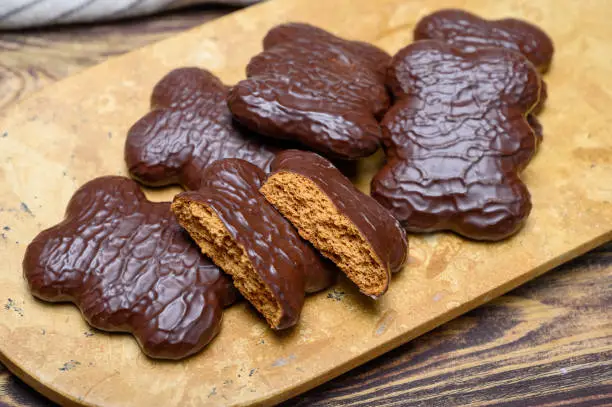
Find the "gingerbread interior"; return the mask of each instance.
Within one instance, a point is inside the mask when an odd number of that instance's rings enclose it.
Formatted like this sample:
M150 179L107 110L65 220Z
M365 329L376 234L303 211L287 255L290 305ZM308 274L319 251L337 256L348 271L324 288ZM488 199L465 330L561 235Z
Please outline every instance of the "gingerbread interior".
M282 316L282 309L267 286L254 269L252 264L248 257L244 248L233 239L217 214L206 204L177 198L172 205L172 209L180 224L185 228L201 249L203 253L210 257L216 264L232 277L234 285L241 293L265 318L272 327L278 327Z
M296 227L303 238L309 241L325 256L333 261L359 288L364 294L374 297L378 297L386 291L389 281L389 273L367 241L350 219L341 213L326 194L309 179L298 174L280 171L270 176L260 190L266 198L270 202Z

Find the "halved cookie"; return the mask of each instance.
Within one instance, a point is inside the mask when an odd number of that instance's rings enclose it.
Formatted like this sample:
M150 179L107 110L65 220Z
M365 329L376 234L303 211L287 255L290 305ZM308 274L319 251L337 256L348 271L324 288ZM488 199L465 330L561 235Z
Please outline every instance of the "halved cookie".
M301 239L291 224L278 213L258 191L265 176L263 170L243 160L237 159L226 159L215 162L208 167L203 176L203 181L199 190L180 193L173 201L172 210L180 223L208 256L227 273L231 275L235 286L242 294L265 318L271 327L278 329L288 328L297 322L304 302L304 292L318 291L333 283L335 274L333 265L327 262L307 243Z
M364 294L376 298L385 293L389 285L391 272L400 270L406 260L408 244L404 230L388 211L369 196L356 189L351 182L328 161L317 154L295 150L288 150L279 154L271 164L271 173L259 191L288 219L296 226L301 236L312 243L322 254L332 260L359 288Z

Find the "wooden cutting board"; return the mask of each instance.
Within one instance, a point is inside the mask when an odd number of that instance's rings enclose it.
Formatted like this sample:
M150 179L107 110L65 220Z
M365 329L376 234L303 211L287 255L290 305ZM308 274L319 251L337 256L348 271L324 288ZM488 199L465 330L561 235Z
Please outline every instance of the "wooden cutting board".
M553 0L492 2L485 0L464 1L390 0L276 0L230 15L176 37L117 58L45 89L0 116L0 360L28 383L52 399L68 404L116 406L131 405L175 406L272 404L307 390L409 340L612 238L612 27L609 23L612 5L605 1L578 2ZM343 37L371 41L393 53L411 40L414 23L435 7L462 7L490 18L509 16L523 17L540 25L553 37L557 50L551 71L546 75L550 96L541 118L545 131L545 143L523 175L533 195L534 209L525 228L516 237L496 245L469 242L449 234L411 236L410 262L394 279L389 292L377 303L364 298L346 281L307 300L299 327L276 334L244 303L226 312L220 336L201 354L181 362L158 362L145 358L130 335L111 335L89 329L73 305L48 305L31 298L21 274L21 262L26 245L41 230L61 220L67 201L78 186L99 175L126 173L122 159L124 136L129 126L147 110L151 86L169 70L182 65L197 65L213 70L229 84L243 77L245 64L261 47L261 39L270 27L286 21L310 21ZM365 190L378 161L374 159L362 162L357 183ZM146 191L153 200L170 199L177 190Z

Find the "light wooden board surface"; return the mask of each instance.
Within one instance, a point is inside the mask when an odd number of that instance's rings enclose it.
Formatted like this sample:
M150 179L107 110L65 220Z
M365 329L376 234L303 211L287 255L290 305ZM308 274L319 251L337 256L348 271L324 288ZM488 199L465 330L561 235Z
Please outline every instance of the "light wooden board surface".
M537 405L582 407L612 404L612 318L608 310L612 295L612 241L579 257L433 330L406 344L307 392L282 403L284 407L312 406L324 407L341 405L362 406L385 405L417 406L500 405L507 407L520 407ZM0 33L0 71L11 75L0 74L0 96L10 105L24 99L41 87L116 55L162 39L205 22L212 17L230 13L230 9L199 8L178 11L144 19L83 26L57 27L47 30L10 33ZM0 407L50 407L55 406L0 365ZM11 230L3 232L10 240Z
M271 333L250 309L241 304L227 311L222 332L209 348L194 358L178 363L157 363L143 357L131 337L98 333L92 335L73 306L45 305L30 298L21 275L21 259L27 242L40 230L61 220L66 202L77 187L98 174L123 174L122 147L126 128L146 110L151 87L169 69L182 65L198 65L211 69L229 83L243 77L244 64L260 49L260 41L268 28L283 21L296 20L312 22L343 36L371 41L393 52L410 41L413 24L433 7L428 1L274 1L243 11L139 51L114 59L51 87L4 113L0 123L0 224L11 227L10 239L0 239L0 253L3 263L0 284L0 315L0 352L6 364L50 397L66 402L100 405L222 405L276 402L310 388L416 336L611 238L612 234L612 142L610 106L612 99L612 68L609 62L611 28L608 23L609 7L605 1L561 4L554 0L537 2L439 1L434 7L461 6L489 17L520 16L540 24L554 39L558 51L551 71L547 76L551 95L542 119L545 129L545 144L524 175L535 204L527 227L514 239L500 244L477 244L444 234L411 238L411 263L394 280L389 293L377 304L363 298L347 283L308 299L300 326L282 335ZM372 169L366 162L358 183L365 188ZM149 194L156 199L171 198L172 190Z

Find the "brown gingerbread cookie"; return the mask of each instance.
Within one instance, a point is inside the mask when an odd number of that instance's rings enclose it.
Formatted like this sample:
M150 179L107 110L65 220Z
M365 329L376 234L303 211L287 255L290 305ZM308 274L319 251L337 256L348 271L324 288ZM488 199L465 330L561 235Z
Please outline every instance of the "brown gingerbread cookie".
M263 41L264 49L270 48L283 43L298 42L308 42L313 41L326 42L345 49L352 54L352 58L358 58L376 72L381 81L385 81L387 70L392 57L389 54L382 50L368 43L359 41L350 41L337 37L322 29L305 23L287 23L275 27L268 32Z
M144 352L152 358L179 359L196 353L209 343L219 331L223 307L230 305L235 299L237 294L228 277L202 254L176 221L167 202L155 203L147 200L136 182L124 177L106 176L89 182L76 191L68 205L65 218L62 222L40 233L28 246L23 262L24 273L33 295L45 301L58 302L72 302L77 305L88 322L96 328L108 331L128 332L134 335Z
M486 20L466 11L454 9L445 9L433 13L421 19L414 29L414 40L433 39L443 41L456 48L460 48L465 52L472 52L489 47L499 47L519 52L529 59L542 72L547 71L551 63L554 52L554 47L551 38L542 30L538 27L525 21L511 18L496 20ZM528 119L538 139L538 144L543 140L543 130L539 121L534 115L540 113L547 98L547 84L543 81L538 103L529 116Z
M429 39L440 40L466 52L474 52L486 47L499 47L519 52L532 62L541 72L545 72L550 66L554 52L554 46L550 37L540 28L523 20L508 18L496 20L487 20L466 11L455 9L445 9L437 11L426 16L419 21L414 30L414 40L420 40Z
M271 173L261 188L261 192L281 213L295 225L302 237L309 241L324 255L333 261L359 288L365 294L375 298L385 293L389 285L392 272L399 271L403 266L407 257L408 242L404 230L390 212L369 196L356 189L352 183L327 160L317 154L296 150L287 150L278 154L271 166Z
M384 84L384 71L391 58L385 52L369 44L341 39L321 29L304 24L288 24L271 29L264 41L264 51L253 58L247 67L247 79L236 84L229 93L228 105L235 119L251 130L273 138L296 141L331 158L354 159L370 155L378 149L381 136L378 120L389 107L389 97Z
M389 72L389 85L397 100L382 121L387 162L372 181L372 196L392 212L408 230L418 232L450 230L474 239L497 240L510 236L522 226L531 209L530 194L518 175L536 151L536 137L525 117L538 102L541 79L533 65L521 54L501 48L490 48L468 53L438 41L424 40L412 44L397 52Z
M272 328L279 329L289 328L298 322L304 300L304 292L316 292L331 285L335 279L335 267L319 256L310 245L302 240L291 224L272 207L258 191L265 177L263 170L241 159L225 159L213 163L205 170L202 183L198 190L180 193L175 198L171 207L179 222L189 233L205 254L232 276L236 287L266 319Z
M280 146L264 140L235 124L227 107L226 100L228 89L217 77L205 70L193 67L174 69L156 84L151 97L151 111L132 126L128 133L125 146L125 160L130 173L136 179L149 186L160 186L172 184L181 184L188 189L197 189L203 169L216 160L233 157L244 159L262 168L267 168Z

